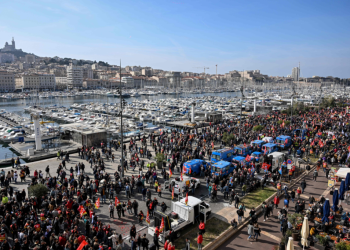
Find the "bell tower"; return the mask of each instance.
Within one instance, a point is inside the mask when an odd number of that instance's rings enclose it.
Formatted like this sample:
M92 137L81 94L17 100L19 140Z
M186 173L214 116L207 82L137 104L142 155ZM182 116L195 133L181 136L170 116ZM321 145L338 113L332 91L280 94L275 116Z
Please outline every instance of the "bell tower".
M16 49L15 44L14 37L12 37L12 47L14 51Z

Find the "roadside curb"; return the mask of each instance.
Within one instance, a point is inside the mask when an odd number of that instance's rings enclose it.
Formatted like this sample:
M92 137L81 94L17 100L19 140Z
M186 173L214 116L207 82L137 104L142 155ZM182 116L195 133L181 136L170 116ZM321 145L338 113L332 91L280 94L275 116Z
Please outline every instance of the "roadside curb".
M239 227L235 229L231 226L226 230L220 234L217 238L210 243L203 247L203 250L213 250L217 249L225 242L231 237L241 230L242 229L248 224L250 220L248 216L247 218L245 218L242 224L238 226ZM299 181L309 174L310 174L312 170L316 168L316 164L308 171L306 171L289 184L288 187L289 188L293 187L295 184L299 183ZM262 211L262 202L260 205L256 207L256 214L259 215ZM265 200L266 203L271 202L269 201L273 200L277 193L276 191L275 193ZM282 194L279 195L282 196Z

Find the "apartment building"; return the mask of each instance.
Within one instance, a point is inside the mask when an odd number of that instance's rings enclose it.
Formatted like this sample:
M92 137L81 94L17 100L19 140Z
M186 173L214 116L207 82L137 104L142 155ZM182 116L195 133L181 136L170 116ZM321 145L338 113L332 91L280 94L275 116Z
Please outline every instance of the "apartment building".
M15 78L15 84L17 89L24 89L49 90L54 90L56 85L55 75L51 74L30 74L28 75L24 75Z
M15 89L15 81L14 74L10 72L4 71L0 71L0 92L13 92Z

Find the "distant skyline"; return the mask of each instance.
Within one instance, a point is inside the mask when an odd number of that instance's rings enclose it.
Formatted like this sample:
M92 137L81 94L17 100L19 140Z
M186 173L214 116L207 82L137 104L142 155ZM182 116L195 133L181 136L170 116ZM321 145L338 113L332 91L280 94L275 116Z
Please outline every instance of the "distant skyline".
M203 72L204 66L209 67L206 72L215 75L215 65L218 64L218 73L222 74L234 70L250 70L259 69L263 74L284 76L291 75L293 67L297 67L299 62L301 66L300 77L321 76L336 76L342 78L350 78L350 28L349 1L311 0L305 1L297 0L287 1L279 0L223 1L175 0L143 1L139 0L131 1L109 0L96 1L88 0L13 0L1 2L0 15L0 48L15 37L16 47L39 56L54 56L101 61L105 61L111 64L118 64L122 59L122 66L133 65L150 66L156 69L179 71Z

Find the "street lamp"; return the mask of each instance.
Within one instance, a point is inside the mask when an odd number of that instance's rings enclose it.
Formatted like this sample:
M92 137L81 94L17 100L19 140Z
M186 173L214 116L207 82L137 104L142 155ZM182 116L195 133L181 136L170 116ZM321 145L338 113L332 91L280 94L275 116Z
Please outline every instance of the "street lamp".
M323 85L321 82L320 87L320 96L319 100L318 113L320 110L321 101L322 95L322 89Z
M241 93L241 97L240 112L240 121L239 134L239 138L241 138L241 132L242 120L241 122L242 118L241 120L242 116L242 104L244 96L243 91L243 84L240 89Z
M127 103L126 102L122 97L121 72L121 60L120 62L120 85L121 86L117 87L117 93L119 94L120 102L120 110L118 114L117 112L117 116L119 116L121 121L120 123L121 129L120 128L121 136L121 177L124 177L124 161L123 136L123 124L122 117L123 107L125 107Z
M295 86L293 82L292 86L292 90L293 92L291 96L291 116L290 121L292 126L292 122L293 110L293 98L296 93L295 90Z

